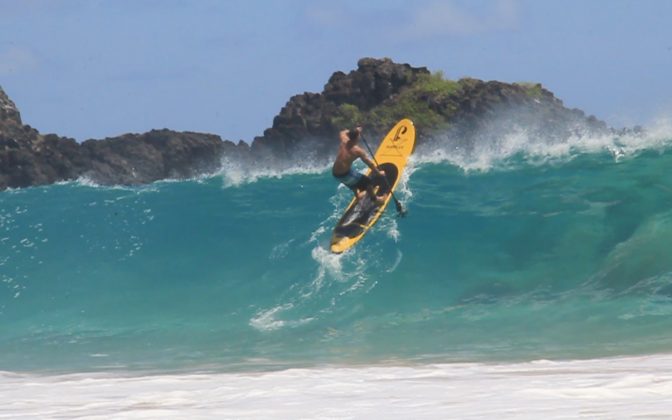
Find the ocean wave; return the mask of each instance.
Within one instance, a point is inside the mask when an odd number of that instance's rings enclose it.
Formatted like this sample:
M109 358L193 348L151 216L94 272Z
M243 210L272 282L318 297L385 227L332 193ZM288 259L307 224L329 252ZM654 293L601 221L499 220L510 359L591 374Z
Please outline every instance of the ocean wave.
M336 256L328 251L332 230L353 195L326 172L259 178L252 184L224 188L221 175L198 181L168 182L130 189L70 184L38 188L3 195L0 205L0 313L4 326L0 342L10 343L0 357L0 369L35 370L52 367L70 371L102 366L182 367L235 365L249 359L322 364L349 361L364 363L386 360L438 360L499 361L642 354L670 351L672 343L667 333L672 323L669 259L665 251L672 235L672 186L666 174L672 162L672 152L663 144L618 160L606 153L578 155L561 165L536 166L505 153L513 170L468 172L454 163L423 161L419 150L396 191L410 215L397 219L391 205L376 225L352 251ZM116 331L102 337L99 331Z

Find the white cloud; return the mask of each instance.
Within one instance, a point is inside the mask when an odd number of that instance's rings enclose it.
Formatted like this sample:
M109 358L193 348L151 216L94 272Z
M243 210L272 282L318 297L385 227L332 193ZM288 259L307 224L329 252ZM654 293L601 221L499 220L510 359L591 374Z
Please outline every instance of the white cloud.
M461 36L478 34L516 28L518 21L518 6L515 0L499 0L491 3L487 9L478 13L468 10L463 6L458 5L455 1L448 0L446 1L433 1L418 9L412 14L410 22L401 32L403 35L416 38L423 38L436 36L457 35Z
M33 70L37 68L38 62L36 55L27 49L13 46L4 50L0 50L0 76L10 75Z

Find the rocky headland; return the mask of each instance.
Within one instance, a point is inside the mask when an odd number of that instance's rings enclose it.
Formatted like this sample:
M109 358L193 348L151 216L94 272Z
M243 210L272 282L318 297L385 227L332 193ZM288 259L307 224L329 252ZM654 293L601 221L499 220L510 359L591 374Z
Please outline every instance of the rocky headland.
M335 139L339 130L360 123L365 127L370 139L377 139L399 119L405 117L413 119L418 130L417 148L436 142L451 142L467 148L476 141L488 141L522 126L530 136L541 136L552 141L565 141L579 131L584 134L601 134L611 132L605 123L576 109L570 109L540 84L489 82L468 78L452 81L425 68L396 63L388 59L362 58L356 69L348 73L336 72L329 79L321 93L304 93L292 97L273 120L273 124L249 144L244 142L234 143L212 134L173 131L166 129L82 142L52 134L42 134L23 122L16 106L0 87L0 189L36 186L85 177L102 185L131 185L148 183L167 178L188 178L217 171L225 160L265 167L281 168L293 165L298 157L324 163L331 159L337 146Z

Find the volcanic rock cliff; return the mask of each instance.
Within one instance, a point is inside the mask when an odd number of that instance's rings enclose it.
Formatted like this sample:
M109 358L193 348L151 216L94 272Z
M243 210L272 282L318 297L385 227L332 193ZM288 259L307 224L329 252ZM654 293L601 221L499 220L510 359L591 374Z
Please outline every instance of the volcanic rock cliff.
M467 78L456 81L446 80L441 73L432 74L425 68L395 63L389 59L364 58L359 60L357 69L348 73L336 72L329 79L322 93L305 93L292 97L274 119L272 126L250 144L240 142L236 144L211 134L172 131L165 129L98 140L87 140L82 143L52 134L44 135L22 122L18 109L0 87L0 189L40 185L86 177L100 184L141 184L167 178L186 178L215 171L220 167L223 159L258 166L281 168L295 165L296 156L324 163L331 159L336 146L336 136L339 130L357 124L363 124L370 139L380 138L399 118L408 117L414 120L419 133L418 147L435 141L452 142L468 148L476 139L491 141L523 125L528 134L564 141L578 131L598 133L609 132L606 124L575 109L568 109L554 95L539 84L513 84Z
M27 125L23 125L19 112L7 95L0 88L0 189L33 186L86 177L97 183L108 185L121 184L127 185L147 183L166 178L187 178L214 171L220 167L222 154L238 155L240 150L246 151L247 145L235 145L214 135L166 130L155 130L142 134L127 134L117 137L100 140L87 140L80 144L73 139L61 137L53 134L44 135Z

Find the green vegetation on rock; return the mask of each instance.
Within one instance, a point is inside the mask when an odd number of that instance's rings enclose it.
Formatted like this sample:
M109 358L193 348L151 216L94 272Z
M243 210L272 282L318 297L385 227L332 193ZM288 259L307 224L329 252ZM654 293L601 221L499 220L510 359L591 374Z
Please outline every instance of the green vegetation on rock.
M542 89L542 85L539 83L522 82L514 83L514 85L523 88L524 91L529 97L537 99L542 97L543 94Z
M349 127L358 123L369 124L374 127L382 130L393 125L401 118L411 118L417 126L434 129L445 128L450 117L457 107L452 100L461 92L461 85L455 81L445 79L442 72L437 72L432 74L422 75L410 86L393 97L368 111L363 111L351 104L344 104L340 105L336 114L331 120L332 124L336 127Z
M333 126L341 128L349 128L361 123L364 121L364 116L357 106L350 104L346 103L340 105L335 115L331 121Z

